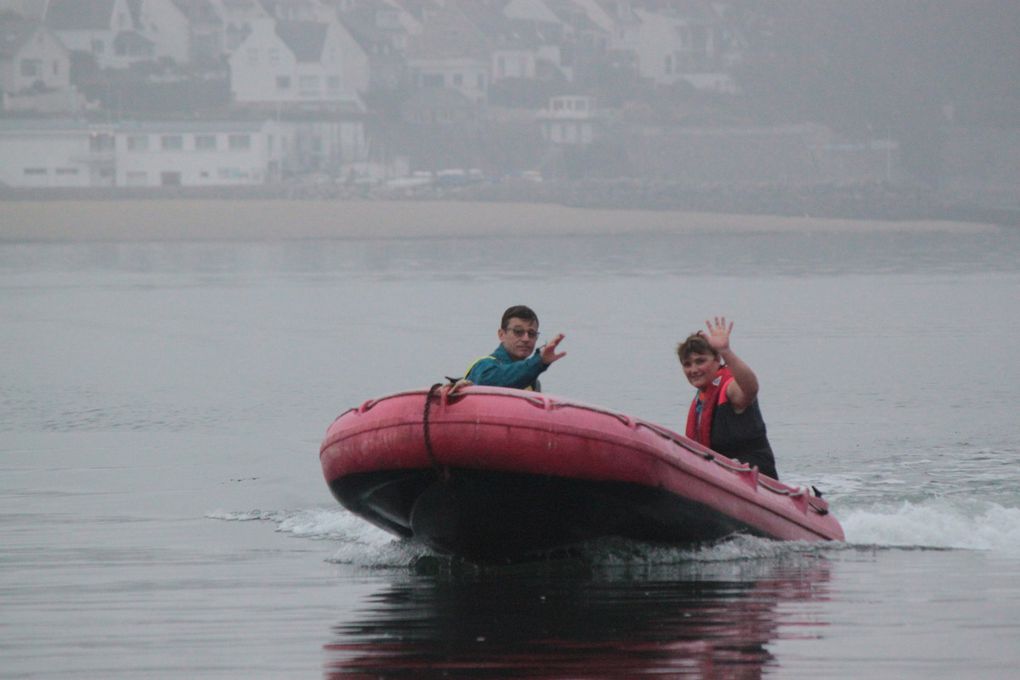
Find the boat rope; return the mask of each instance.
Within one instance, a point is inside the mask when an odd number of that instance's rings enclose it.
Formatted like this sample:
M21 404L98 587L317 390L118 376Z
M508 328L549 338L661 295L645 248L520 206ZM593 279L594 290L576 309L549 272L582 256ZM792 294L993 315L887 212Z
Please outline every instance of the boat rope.
M433 399L437 392L443 385L443 383L436 383L430 387L425 399L423 414L423 439L427 455L434 468L440 475L443 480L449 479L449 470L438 462L432 445L430 429L430 412Z
M664 427L638 419L633 419L611 410L567 402L555 403L529 392L513 396L547 408L551 402L558 407L570 407L615 417L631 427L643 427L683 449L733 473L744 474L756 469L746 464L720 455ZM426 452L431 463L444 480L449 480L449 468L438 461L432 445L430 427L430 412L433 399L441 388L446 388L445 398L452 399L460 389L472 385L469 380L447 377L447 383L437 383L431 386L425 398L423 418L423 436ZM791 487L778 481L763 476L757 478L757 486L775 494L792 498L804 496L808 498L807 507L821 515L828 514L827 502L822 499L822 492L815 487Z

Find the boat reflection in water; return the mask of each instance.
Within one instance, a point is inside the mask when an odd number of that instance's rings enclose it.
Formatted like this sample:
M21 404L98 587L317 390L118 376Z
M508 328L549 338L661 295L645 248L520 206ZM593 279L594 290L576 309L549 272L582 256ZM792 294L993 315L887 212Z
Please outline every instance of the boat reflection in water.
M819 553L804 552L761 560L750 558L691 560L655 565L633 563L597 566L583 560L480 570L450 569L450 562L432 561L429 574L420 569L373 596L355 620L334 627L335 641L326 645L326 676L332 678L369 677L479 677L614 678L650 674L698 677L757 678L781 665L767 647L777 639L821 638L826 625L819 615L828 596L829 564Z

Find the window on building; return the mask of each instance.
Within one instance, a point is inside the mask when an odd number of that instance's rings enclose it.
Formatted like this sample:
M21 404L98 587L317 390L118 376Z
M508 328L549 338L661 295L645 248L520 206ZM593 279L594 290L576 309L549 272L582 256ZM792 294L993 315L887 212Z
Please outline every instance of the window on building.
M246 150L251 148L251 136L247 134L231 134L228 138L228 148L231 150Z
M330 92L340 92L340 78L336 76L329 76L327 83L327 87Z
M42 67L42 62L38 59L22 59L20 62L20 75L27 78L38 77L41 75Z
M163 186L181 186L182 182L182 177L180 172L176 171L164 171L160 173L160 184Z
M291 77L282 75L276 77L276 85L278 90L289 90L291 87Z
M113 151L115 148L115 141L113 135L108 133L92 132L89 136L89 150L92 152L100 152Z
M246 54L249 65L257 65L259 62L259 53L258 49L254 48L248 48Z
M56 169L56 174L59 176L72 176L80 174L78 168L61 167Z
M23 169L26 176L43 176L48 174L47 168L41 167L28 167Z
M163 135L161 138L161 146L163 150L181 150L183 147L183 137L180 135Z
M148 173L145 171L128 171L125 175L125 181L128 186L145 186L148 182Z
M444 87L445 83L443 74L422 74L421 79L421 83L422 87Z
M278 48L269 48L267 53L269 64L275 65L279 63L280 59L280 54Z
M215 135L209 134L200 134L195 136L195 149L202 151L214 151L217 147L217 139Z
M458 73L453 75L453 85L456 87L462 87L464 80L463 75Z
M149 139L147 135L129 135L127 138L127 148L131 151L141 151L148 150L149 146Z
M310 95L319 93L321 88L321 82L319 76L301 76L299 79L299 89L300 93Z
M222 180L236 180L245 179L249 176L248 172L236 167L222 167L218 169L217 175Z

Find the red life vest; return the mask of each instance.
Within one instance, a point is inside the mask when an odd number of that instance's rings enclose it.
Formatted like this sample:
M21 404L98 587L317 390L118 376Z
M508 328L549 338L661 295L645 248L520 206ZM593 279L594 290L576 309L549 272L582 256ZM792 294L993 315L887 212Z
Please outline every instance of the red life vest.
M709 387L704 390L698 392L691 404L686 425L686 436L707 447L711 447L711 432L713 415L716 405L727 402L726 388L733 379L731 372L727 367L723 366L719 370ZM701 409L700 422L697 413L699 399L702 404Z

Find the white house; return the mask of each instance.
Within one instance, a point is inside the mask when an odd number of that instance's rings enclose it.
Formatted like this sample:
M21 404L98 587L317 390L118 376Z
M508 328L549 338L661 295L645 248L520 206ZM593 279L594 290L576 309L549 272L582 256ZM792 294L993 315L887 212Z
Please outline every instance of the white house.
M125 68L136 62L154 59L154 44L139 33L128 0L49 0L44 21L69 50L92 54L100 68Z
M633 52L639 48L642 37L640 32L641 21L629 0L574 0L575 4L583 10L591 21L608 35L607 45L610 50L628 52Z
M517 17L506 14L514 8L513 3L506 5L501 12L495 12L485 5L463 4L458 7L485 39L477 47L479 54L488 54L490 65L490 79L493 83L505 79L526 79L562 77L568 80L573 76L560 58L564 25L547 8L544 2L537 2L535 8L520 6ZM535 9L530 14L524 9Z
M636 28L637 42L632 48L637 56L637 67L640 76L660 85L670 85L680 82L686 82L699 89L729 92L736 91L735 81L722 70L722 47L720 41L723 25L711 4L706 2L686 5L686 13L660 13L635 10L640 22Z
M190 22L184 8L175 0L137 0L138 4L137 18L139 31L153 43L153 58L171 59L178 64L187 64L191 59L190 36Z
M32 89L66 90L70 84L70 53L53 32L37 22L12 20L0 21L0 87L6 93L15 93Z
M359 93L367 88L369 76L368 57L356 42L337 20L329 23L273 21L269 20L253 23L251 32L229 59L232 95L236 103L280 105L301 104L333 105L360 112L364 110Z
M251 32L255 24L272 18L263 6L259 0L209 0L215 12L220 18L223 32L221 41L224 54L233 54L239 46Z
M440 11L423 24L422 32L411 37L407 53L408 69L414 83L420 88L444 88L456 90L473 103L484 103L488 97L492 52L492 48L484 33L455 6L449 6Z
M543 138L554 144L581 146L590 144L598 137L600 121L594 98L588 96L572 95L563 95L550 98L548 107L540 111L537 116Z
M211 0L173 0L176 5L181 8L188 22L189 60L194 63L205 64L218 63L221 56L225 54L224 50L225 36L225 24L223 18L216 9Z
M403 84L406 69L405 54L409 35L399 20L398 10L382 2L369 6L358 6L339 13L338 18L366 55L368 63L370 90L395 90Z

